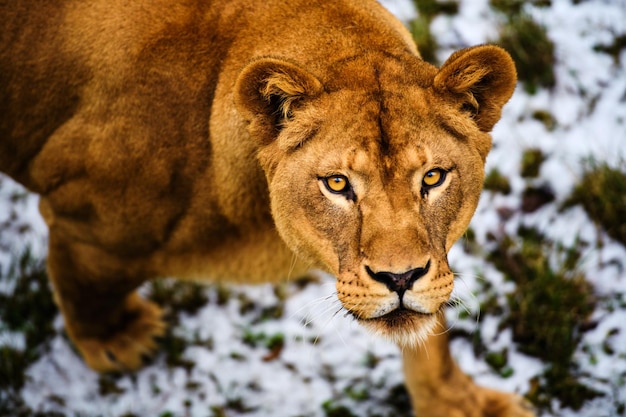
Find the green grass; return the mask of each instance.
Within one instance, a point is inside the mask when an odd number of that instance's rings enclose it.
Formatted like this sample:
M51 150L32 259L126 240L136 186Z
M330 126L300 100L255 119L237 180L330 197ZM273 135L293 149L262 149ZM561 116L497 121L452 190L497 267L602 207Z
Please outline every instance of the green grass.
M435 38L430 31L430 25L435 17L440 14L452 15L457 14L459 5L457 1L413 0L418 12L417 18L409 22L409 28L417 45L423 59L428 62L438 65L436 54L439 46Z
M610 55L614 60L616 64L618 64L620 55L623 50L626 49L626 34L622 34L615 37L610 44L600 44L595 46L594 50L598 52L602 52Z
M507 195L511 193L511 186L508 178L501 174L496 168L490 170L485 177L483 188L493 192L497 192L502 194Z
M486 363L490 366L503 378L507 378L513 376L514 370L508 365L508 349L506 348L499 351L491 351L485 354L485 359Z
M521 167L521 176L524 178L535 178L539 176L540 170L542 164L546 158L542 151L534 148L525 150L522 156Z
M518 15L522 12L525 5L533 5L539 7L547 7L551 6L551 0L490 0L489 2L492 8L504 14L511 16Z
M508 10L506 17L506 23L501 27L499 39L494 42L509 52L515 62L519 80L523 82L526 91L532 94L537 92L541 88L552 88L555 83L555 77L553 69L555 63L554 44L548 36L544 27L533 20L529 15L524 12L522 7L518 7L522 2L511 2L510 4L515 6ZM496 2L492 1L492 7L495 3L508 4L504 1Z
M549 184L542 184L538 186L531 185L526 187L522 193L521 211L525 213L531 213L538 210L547 204L553 202L555 199L555 194Z
M554 131L558 125L556 118L549 112L545 110L535 110L531 115L533 119L538 121L544 125L545 129L549 132Z
M345 406L341 405L335 405L330 399L322 404L322 408L325 413L325 417L358 417L350 409Z
M169 279L157 279L152 281L148 285L149 299L164 307L173 318L182 313L194 314L196 312L208 302L208 298L206 294L206 287L197 283L180 281Z
M0 347L0 400L0 416L4 415L27 416L32 411L24 404L19 393L25 382L27 368L48 350L49 342L56 333L53 327L53 321L57 314L57 308L53 301L43 260L33 258L29 250L14 258L5 275L0 276L0 280L11 286L12 290L7 293L0 293L0 332L13 332L22 334L25 340L23 349L18 347L12 347L7 345ZM54 413L45 415L51 417Z
M541 88L552 88L555 83L555 77L553 69L555 62L554 44L547 35L546 28L534 21L530 15L524 11L524 5L529 4L540 7L551 6L551 0L490 0L491 8L503 17L503 23L500 28L499 38L493 41L510 53L516 65L519 80L523 82L527 92L534 93ZM409 28L424 60L437 65L441 64L437 59L436 55L439 48L437 40L430 31L430 26L434 18L439 15L454 15L458 13L459 5L457 1L413 0L418 12L418 17L409 23ZM596 47L616 56L624 46L618 39L614 45Z
M552 400L556 398L564 405L577 410L587 401L601 395L578 380L580 376L573 356L584 332L589 326L590 317L595 308L596 301L593 289L580 271L579 264L584 245L580 242L572 247L564 247L547 239L538 230L521 228L516 239L506 236L497 242L497 247L489 254L489 260L505 275L506 279L516 284L516 290L507 296L508 311L501 325L512 329L514 341L518 343L519 350L529 355L539 358L546 363L546 371L533 383L533 389L527 394L533 403L543 409L550 409Z
M427 17L419 16L410 22L409 27L413 37L415 40L419 50L420 54L425 61L435 64L437 63L436 53L438 49L437 41L430 31L430 21Z
M612 167L607 164L590 160L586 165L585 171L581 180L565 203L565 208L579 204L584 208L590 218L612 238L626 246L626 162L622 161L618 168Z

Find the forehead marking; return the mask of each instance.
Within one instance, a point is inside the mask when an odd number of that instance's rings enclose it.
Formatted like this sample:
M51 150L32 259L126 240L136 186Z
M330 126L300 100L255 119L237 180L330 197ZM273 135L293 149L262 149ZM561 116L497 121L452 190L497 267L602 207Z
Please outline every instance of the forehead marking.
M429 105L408 98L407 89L411 88L415 94L424 86L417 84L410 75L405 73L408 69L403 64L402 57L380 51L374 53L362 54L337 59L333 66L337 75L350 73L352 82L344 87L363 95L363 106L356 110L365 118L365 122L376 129L360 139L360 147L349 152L344 162L348 169L358 172L369 172L378 171L384 181L395 177L407 175L407 170L416 170L428 161L427 151L419 141L419 111L429 111ZM364 61L368 63L369 71L360 67L358 73L353 73L353 65ZM417 107L412 111L401 106L410 106Z

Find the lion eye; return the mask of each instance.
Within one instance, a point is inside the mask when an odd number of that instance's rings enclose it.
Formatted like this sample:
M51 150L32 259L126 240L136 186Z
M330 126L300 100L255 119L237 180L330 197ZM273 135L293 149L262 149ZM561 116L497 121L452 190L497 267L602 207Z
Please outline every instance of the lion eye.
M431 188L439 186L443 183L446 177L446 172L441 169L434 169L427 172L424 177L422 182L423 186L427 188Z
M328 190L334 193L344 193L350 190L350 184L348 180L345 176L339 175L334 175L329 177L324 178L324 182Z

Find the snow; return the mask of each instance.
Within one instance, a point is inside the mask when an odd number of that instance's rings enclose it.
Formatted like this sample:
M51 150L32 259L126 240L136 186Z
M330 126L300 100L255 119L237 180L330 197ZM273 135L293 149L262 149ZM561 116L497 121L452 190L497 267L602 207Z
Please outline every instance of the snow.
M38 211L38 196L26 192L21 186L10 179L0 174L0 271L6 273L10 265L11 254L19 253L28 248L35 257L41 258L45 256L47 243L47 230L45 224ZM0 292L11 290L5 286L11 284L5 281L0 281Z
M176 332L185 339L211 340L211 346L190 345L183 356L196 364L189 372L181 368L168 369L162 359L138 372L115 380L121 393L105 396L99 394L99 377L82 363L61 333L53 340L50 351L30 367L22 398L33 410L62 412L68 415L118 416L130 412L144 416L157 416L168 410L174 415L206 416L210 409L244 398L246 407L253 408L245 416L273 416L280 415L323 416L322 403L345 396L346 384L358 381L369 388L379 408L384 410L384 389L402 383L400 356L395 346L369 334L350 319L339 314L332 277L320 274L321 284L300 288L290 284L284 319L251 324L249 317L240 313L240 301L233 296L224 307L211 301L196 314L183 316ZM608 55L594 51L594 45L610 43L615 36L626 34L626 0L577 2L553 0L551 7L526 6L529 13L548 28L549 37L556 43L556 85L553 91L542 90L531 96L520 87L504 110L502 119L494 130L494 148L487 160L487 171L494 167L510 179L513 190L511 196L484 193L471 226L480 244L488 247L487 232L503 230L514 236L519 225L535 226L551 238L567 245L579 239L595 243L599 232L580 207L558 211L556 206L566 198L582 175L583 161L591 156L617 167L626 159L626 52L622 51L619 65ZM605 417L613 399L626 399L626 312L623 306L599 307L595 314L599 326L586 333L575 358L593 386L607 394L576 412L556 406L560 416ZM508 348L512 377L502 378L482 360L476 358L468 341L456 338L450 346L462 368L484 385L521 393L528 392L530 379L542 372L543 363L518 352L509 330L499 331L496 317L486 317L481 323L481 337L495 351ZM46 229L37 211L37 196L23 195L23 189L4 176L0 180L0 223L12 226L0 229L0 243L12 242L12 247L0 247L0 269L8 269L10 255L29 247L37 257L45 255ZM430 27L442 47L439 55L442 61L455 49L497 39L499 16L490 10L487 0L463 0L457 16L438 16ZM450 325L471 330L479 324L458 318L462 308L477 312L481 279L493 283L502 301L513 288L493 266L455 246L450 253L450 261L458 276L455 294L460 306L449 311ZM582 266L598 295L626 294L625 248L604 235L602 248L590 247ZM504 224L497 213L498 208L519 207L520 193L530 181L519 176L520 156L528 148L540 148L548 157L533 184L548 184L556 195L556 204L546 206L531 214L514 213ZM244 344L244 332L285 334L285 346L278 360L264 361L267 351ZM234 288L262 306L278 302L272 286ZM380 0L405 23L417 14L409 0ZM536 111L547 111L557 119L557 127L551 131L530 116ZM23 335L0 331L0 345L24 346ZM380 361L372 370L363 364L371 354ZM353 402L354 414L365 415L364 403ZM0 291L8 292L10 284L2 281ZM607 345L619 354L606 355ZM214 289L206 288L208 296L215 298ZM57 319L56 328L62 329L62 318Z
M378 0L384 6L393 14L406 24L411 20L417 17L417 11L413 3L414 2L403 0L400 1L396 0Z

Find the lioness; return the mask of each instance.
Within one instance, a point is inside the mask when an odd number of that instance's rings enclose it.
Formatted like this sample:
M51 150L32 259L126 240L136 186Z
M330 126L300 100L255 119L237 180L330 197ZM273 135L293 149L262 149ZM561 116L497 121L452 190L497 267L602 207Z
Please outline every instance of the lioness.
M134 370L156 346L154 339L165 331L159 307L137 296L136 287L155 276L260 282L302 273L311 266L323 268L336 276L337 293L346 310L365 326L402 346L406 379L416 415L427 417L485 416L506 417L533 416L519 397L480 388L459 370L449 355L441 310L452 292L453 278L445 254L467 227L480 195L485 159L491 145L490 132L516 85L516 71L508 54L493 45L458 50L439 70L422 60L406 28L373 0L164 0L142 1L100 0L59 0L48 3L25 0L0 4L0 169L41 196L40 210L49 227L48 270L69 335L89 366L98 371Z

